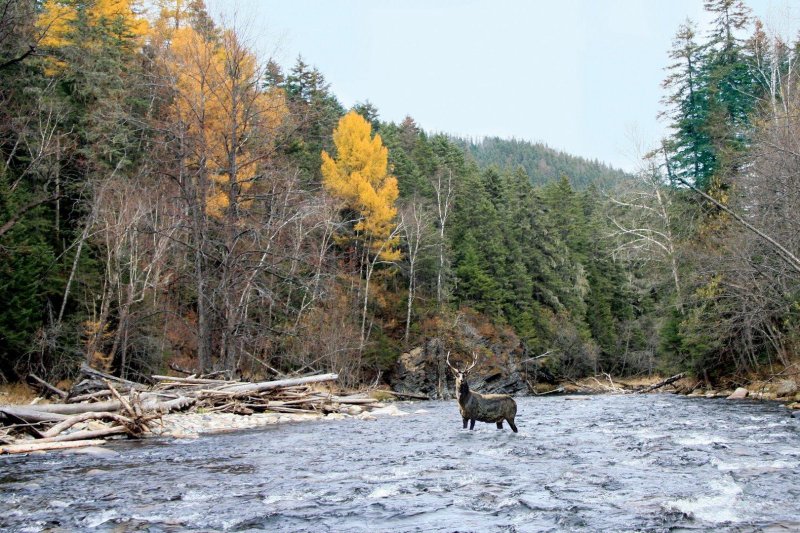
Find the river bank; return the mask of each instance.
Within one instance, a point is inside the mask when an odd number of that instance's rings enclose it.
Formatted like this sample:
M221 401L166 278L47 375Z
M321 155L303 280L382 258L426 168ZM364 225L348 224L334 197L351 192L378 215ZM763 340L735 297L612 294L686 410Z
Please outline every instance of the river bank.
M28 402L21 402L18 390L15 405L6 400L7 405L0 404L0 455L87 447L122 438L174 437L191 438L201 434L249 429L284 423L319 419L338 420L354 417L364 420L374 420L376 416L405 414L394 405L387 405L380 398L394 396L389 392L368 392L344 393L336 386L337 374L315 374L268 381L246 382L215 377L197 376L182 377L153 375L151 379L154 384L137 383L118 378L85 366L81 368L83 379L73 384L67 392L40 380L43 394Z
M617 378L607 375L590 377L574 381L563 381L556 384L536 384L533 389L535 395L565 394L610 394L665 393L681 395L691 398L721 398L733 400L749 400L775 402L783 405L793 412L793 416L800 417L800 381L795 374L781 376L777 379L765 379L755 378L745 381L741 385L728 383L713 386L697 379L683 376L662 386L658 385L669 379L658 376L639 378Z

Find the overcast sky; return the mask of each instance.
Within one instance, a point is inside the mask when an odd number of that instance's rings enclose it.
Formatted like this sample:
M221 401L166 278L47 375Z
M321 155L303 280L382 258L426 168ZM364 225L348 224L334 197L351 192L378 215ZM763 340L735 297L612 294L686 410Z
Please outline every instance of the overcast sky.
M236 26L245 26L254 47L264 56L273 56L288 69L299 54L324 74L345 107L368 100L377 107L383 120L399 121L410 114L424 130L478 137L492 135L539 141L574 154L598 159L629 170L635 167L633 138L646 145L662 137L665 125L657 120L663 94L660 85L674 33L687 16L701 24L709 19L702 11L702 0L553 0L549 1L459 0L208 0L210 13L231 20L235 11ZM790 0L748 0L748 4L767 24L793 36L798 29L798 6L789 11Z

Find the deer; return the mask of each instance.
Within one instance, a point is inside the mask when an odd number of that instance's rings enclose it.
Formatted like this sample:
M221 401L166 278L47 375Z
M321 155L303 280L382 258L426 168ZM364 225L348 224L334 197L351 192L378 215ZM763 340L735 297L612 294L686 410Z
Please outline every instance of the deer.
M447 365L451 368L455 375L456 396L463 422L463 429L466 429L469 421L469 429L473 431L476 421L491 423L496 423L498 429L503 429L503 420L507 421L513 432L518 433L514 420L517 410L517 405L513 398L506 394L481 394L470 390L468 382L468 373L477 365L477 354L473 352L473 362L463 370L458 369L449 362L450 352L448 351L446 359Z

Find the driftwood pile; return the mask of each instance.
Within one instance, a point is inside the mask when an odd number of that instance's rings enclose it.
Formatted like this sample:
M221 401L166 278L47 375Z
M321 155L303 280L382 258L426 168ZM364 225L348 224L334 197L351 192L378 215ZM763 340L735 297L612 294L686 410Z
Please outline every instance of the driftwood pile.
M648 386L632 386L619 382L615 382L609 374L605 373L600 376L595 376L585 379L581 382L577 382L573 380L568 380L570 384L570 392L575 392L585 394L605 394L609 393L616 394L640 394L652 392L672 384L685 377L685 373L681 373L670 377ZM546 394L559 393L568 392L564 386L545 393L539 393L539 395Z
M364 395L340 396L313 390L310 384L335 381L337 374L323 374L260 382L246 382L202 376L177 377L152 375L153 385L147 385L117 378L84 365L81 369L82 377L68 393L60 390L34 376L29 382L37 384L44 394L61 399L62 403L15 406L0 406L0 454L90 446L104 443L103 439L125 435L136 438L147 435L166 413L191 409L207 412L223 412L245 415L268 411L282 413L330 413L346 411L354 406L369 408L377 406L376 400Z

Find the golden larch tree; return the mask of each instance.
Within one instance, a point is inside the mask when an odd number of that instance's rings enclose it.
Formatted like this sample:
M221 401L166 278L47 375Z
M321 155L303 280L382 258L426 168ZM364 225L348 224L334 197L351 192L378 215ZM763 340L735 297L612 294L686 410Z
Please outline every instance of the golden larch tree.
M252 203L248 196L263 156L257 152L269 147L265 144L254 145L253 139L264 140L273 136L287 112L282 93L278 90L264 92L258 87L259 75L255 56L240 44L234 32L225 30L219 40L209 40L190 27L182 27L173 32L170 50L171 62L170 69L174 77L176 96L173 111L176 119L185 125L189 136L194 139L195 164L204 166L209 177L206 204L207 214L220 220L233 202L240 208L246 208Z
M241 41L233 30L203 32L189 25L170 28L170 38L163 41L166 45L164 67L173 88L168 114L171 131L180 142L181 164L185 169L184 185L191 215L192 235L196 251L195 270L198 305L198 343L198 358L205 369L211 362L210 322L206 319L212 311L222 317L218 347L219 359L225 368L233 368L241 353L241 337L236 335L247 311L247 292L255 275L248 260L257 245L244 236L255 234L260 227L256 199L272 156L278 131L288 112L281 89L264 90L258 59ZM212 270L205 262L212 247L219 265ZM214 292L208 291L213 277Z
M388 173L388 150L382 143L380 135L372 136L370 124L358 113L352 111L341 118L332 135L336 149L336 158L331 157L326 151L322 151L322 162L323 186L361 217L353 229L361 234L369 249L384 261L396 261L401 255L397 246L399 239L395 231L397 210L395 205L399 192L396 178Z

